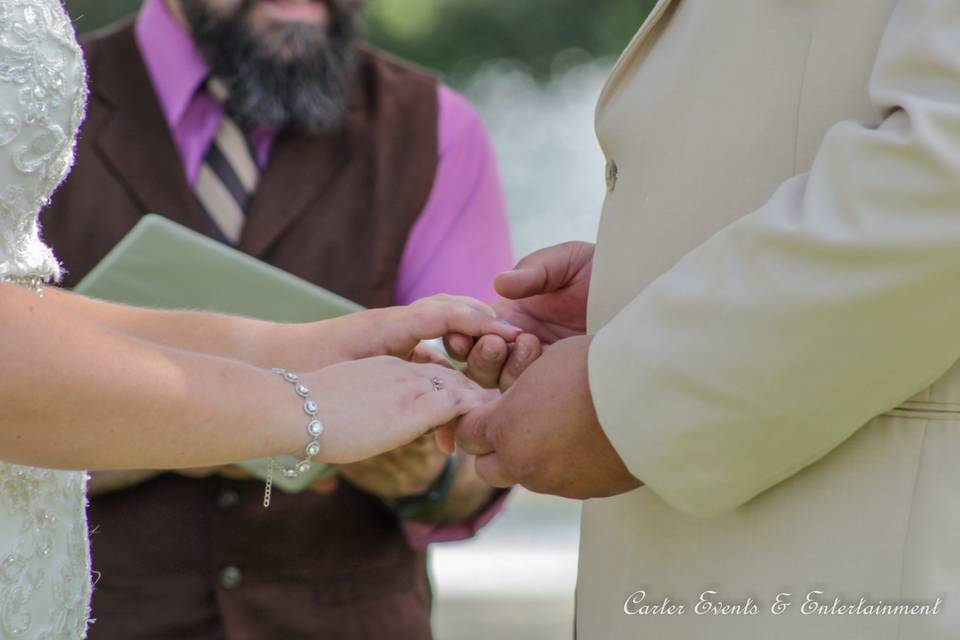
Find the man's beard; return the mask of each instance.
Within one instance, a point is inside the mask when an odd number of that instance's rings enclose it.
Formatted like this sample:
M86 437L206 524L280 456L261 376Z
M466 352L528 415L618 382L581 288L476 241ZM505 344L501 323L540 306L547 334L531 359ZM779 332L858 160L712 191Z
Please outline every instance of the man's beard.
M329 25L289 23L271 25L267 33L253 34L247 15L258 0L245 0L230 17L219 16L207 8L205 0L182 0L182 6L196 42L211 68L212 74L224 82L229 91L224 107L227 113L242 126L266 125L279 129L292 129L312 133L334 130L341 126L348 106L350 83L354 60L354 46L362 30L362 3L358 0L326 0L330 16Z

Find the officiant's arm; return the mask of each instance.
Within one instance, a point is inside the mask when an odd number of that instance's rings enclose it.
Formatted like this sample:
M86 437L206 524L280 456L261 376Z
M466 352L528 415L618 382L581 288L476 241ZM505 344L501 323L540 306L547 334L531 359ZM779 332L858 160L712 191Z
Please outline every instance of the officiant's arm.
M632 472L670 504L686 512L705 516L727 512L820 459L877 415L891 409L932 383L956 361L960 348L960 296L953 294L960 279L960 227L957 214L960 195L960 18L955 0L901 0L892 14L870 79L870 96L886 119L876 127L852 121L837 123L825 135L809 173L786 181L765 205L713 236L640 294L594 338L590 354L590 382L600 422Z
M477 476L470 456L451 457L438 448L433 435L427 435L405 446L372 459L337 467L340 478L369 493L378 497L406 523L418 523L433 525L464 522L472 518L493 502L499 493ZM422 528L414 526L409 534L412 540L421 538Z

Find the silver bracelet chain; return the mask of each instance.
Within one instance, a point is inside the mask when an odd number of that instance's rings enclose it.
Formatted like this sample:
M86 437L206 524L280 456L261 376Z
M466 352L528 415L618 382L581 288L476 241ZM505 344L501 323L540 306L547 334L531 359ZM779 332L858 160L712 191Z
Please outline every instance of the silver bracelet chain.
M317 402L310 398L310 389L302 383L299 375L281 368L273 368L271 371L293 385L296 394L303 402L302 409L310 419L305 429L310 439L304 449L304 458L298 461L292 466L283 468L282 475L287 478L293 478L308 471L312 465L313 458L318 455L321 449L319 438L326 428L318 417L319 409ZM267 474L263 504L265 508L270 506L274 473L277 466L276 457L271 457Z

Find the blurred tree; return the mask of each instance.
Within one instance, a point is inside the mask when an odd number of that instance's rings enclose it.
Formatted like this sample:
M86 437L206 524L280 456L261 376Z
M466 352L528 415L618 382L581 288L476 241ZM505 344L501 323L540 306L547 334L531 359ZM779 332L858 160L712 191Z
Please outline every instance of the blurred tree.
M572 63L583 58L615 55L623 48L654 4L652 0L369 0L369 39L386 50L442 72L454 85L462 82L487 60L508 59L520 62L539 77L547 77L556 63L569 59ZM142 0L66 0L80 32L88 32L133 12L140 6Z
M89 32L111 23L127 15L134 13L143 2L140 0L66 0L65 4L73 17L78 31L83 33Z
M558 55L567 50L574 58L616 55L622 50L654 4L653 0L370 0L369 36L371 41L398 55L443 72L455 83L469 77L485 60L508 59L524 63L538 78L548 76Z

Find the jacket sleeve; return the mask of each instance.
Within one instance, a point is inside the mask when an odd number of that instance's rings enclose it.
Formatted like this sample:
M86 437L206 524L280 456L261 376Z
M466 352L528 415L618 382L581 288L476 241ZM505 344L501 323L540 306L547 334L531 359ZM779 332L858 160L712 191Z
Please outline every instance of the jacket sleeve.
M852 121L839 122L828 131L809 172L786 181L759 210L749 213L698 247L643 291L595 336L590 355L590 384L601 423L632 472L670 505L689 514L708 516L730 511L824 456L869 421L932 383L960 357L960 3L955 0L901 0L889 20L870 80L870 97L887 116L875 129Z

